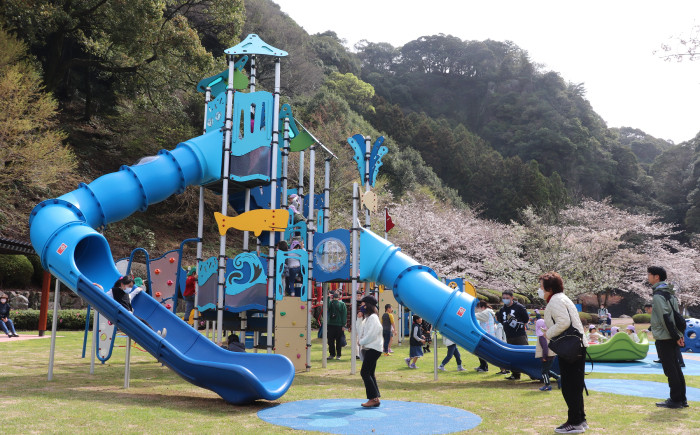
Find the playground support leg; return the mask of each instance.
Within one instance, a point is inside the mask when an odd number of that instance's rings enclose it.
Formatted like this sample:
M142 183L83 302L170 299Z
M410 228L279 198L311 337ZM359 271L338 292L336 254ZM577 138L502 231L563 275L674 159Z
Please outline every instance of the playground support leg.
M131 345L131 338L127 336L126 347L125 365L124 378L124 389L128 389L130 382L130 367Z
M94 374L95 366L95 362L97 349L98 333L99 335L98 326L98 319L97 310L95 310L95 314L93 316L93 328L92 333L91 352L90 375Z
M85 358L87 344L87 340L89 333L89 324L91 317L91 307L89 304L87 307L85 327L82 354L81 358Z
M432 332L433 336L433 345L434 367L434 380L437 381L438 379L438 352L437 335L437 331L434 327Z
M52 329L50 349L50 353L48 375L48 381L53 381L53 373L55 350L56 335L58 320L58 311L60 291L60 282L56 277L54 296L54 301L52 321Z
M273 109L272 143L271 154L272 152L271 177L271 196L270 209L276 209L277 205L277 169L278 167L277 154L279 146L279 121L281 66L279 57L275 57L275 69ZM267 349L267 353L273 353L273 342L274 298L275 253L275 245L276 239L275 232L271 232L269 239L268 283L267 290Z
M43 337L46 331L48 306L50 295L50 288L51 274L45 270L43 273L41 303L40 307L39 324L38 329L39 327L38 335Z
M328 331L327 324L328 318L328 314L327 309L329 300L328 297L328 283L323 283L322 286L322 347L322 367L325 368L327 367L328 341L327 335Z

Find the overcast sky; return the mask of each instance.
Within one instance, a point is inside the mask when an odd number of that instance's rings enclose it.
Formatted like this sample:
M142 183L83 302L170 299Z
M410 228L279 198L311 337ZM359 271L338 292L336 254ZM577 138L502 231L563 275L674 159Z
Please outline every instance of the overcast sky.
M421 36L443 33L450 34L465 40L510 40L529 53L531 60L559 73L569 82L584 83L588 100L610 127L628 126L640 129L656 137L672 140L677 143L691 139L700 131L700 61L666 62L653 52L674 36L690 34L694 24L700 24L700 0L665 1L597 0L578 1L560 0L437 0L427 1L405 0L360 0L346 1L322 0L273 0L293 19L310 34L333 30L352 47L357 41L386 42L398 47Z

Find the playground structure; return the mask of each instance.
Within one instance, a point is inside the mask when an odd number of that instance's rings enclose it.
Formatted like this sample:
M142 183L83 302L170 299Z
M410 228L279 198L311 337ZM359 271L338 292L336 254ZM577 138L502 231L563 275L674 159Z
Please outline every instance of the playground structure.
M310 294L314 265L318 271L318 282L352 281L355 296L359 276L349 277L350 230L336 230L314 242L314 232L322 233L328 224L330 156L325 163L326 174L324 195L315 195L315 147L322 144L293 118L289 105L279 109L280 58L287 53L261 41L256 35L249 35L243 42L227 50L229 69L198 84L205 94L204 134L180 144L172 151L165 150L98 179L56 199L41 202L30 214L31 241L45 268L97 310L93 326L93 347L103 361L110 357L117 328L128 335L125 383L128 387L128 358L131 339L188 381L213 391L231 403L242 403L261 398L273 400L289 389L296 370L309 369L310 339ZM174 315L184 276L181 266L182 247L151 262L145 249L136 249L127 263L113 261L106 238L95 230L124 218L185 189L189 185L200 185L200 208L197 243L197 267L199 274L196 307L216 322L213 343ZM370 190L386 150L380 137L372 148L367 137L355 135L356 160L366 184L364 196L354 195L355 216L362 198L364 205L376 209L376 195ZM105 293L118 278L130 272L134 254L142 250L146 256L146 290L133 298L134 317ZM202 259L203 192L206 187L222 195L222 210L217 216L221 238L219 258ZM224 330L254 332L255 351L263 340L268 353L274 351L288 356L254 354L234 355L220 347ZM255 55L272 55L275 59L275 93L255 90ZM280 283L284 262L293 255L303 264L299 298L286 296ZM231 227L244 230L244 252L234 259L226 258L226 230ZM287 160L291 149L300 153L300 186L294 191L287 189ZM285 236L302 238L306 251L275 252L276 232L285 231ZM268 255L248 252L248 231L253 231L261 244L269 247ZM303 151L309 149L309 188L304 205L303 179ZM288 194L294 192L302 199L293 211L287 204ZM228 207L243 203L238 217L227 217ZM357 228L352 252L357 272ZM52 375L55 343L52 339L49 379ZM250 58L250 77L244 76L242 69ZM280 129L284 129L284 147L279 147ZM154 331L168 329L167 338L162 338ZM314 222L315 209L319 209L319 221ZM248 86L249 92L233 91ZM303 214L302 222L296 221L297 214ZM365 153L358 145L364 141Z
M352 229L329 229L330 162L335 156L297 121L288 105L279 108L280 58L288 54L250 34L243 42L225 51L228 57L228 70L200 82L196 88L205 94L204 134L128 166L124 166L56 199L41 202L30 216L31 241L44 267L96 309L105 323L99 327L100 336L113 337L100 350L113 345L116 327L128 335L125 383L128 387L128 353L131 339L189 382L214 391L230 403L243 403L260 398L274 400L284 394L292 383L295 371L309 370L313 300L322 299L323 366L326 366L327 307L329 285L333 282L351 282L351 323L354 330L360 281L369 282L364 291L376 292L381 304L391 303L397 310L400 336L405 307L433 324L444 335L471 352L500 367L522 371L536 379L541 371L532 346L512 346L485 334L474 317L475 294L467 281L443 283L431 269L421 266L370 230L370 212L378 212L377 196L372 190L387 150L380 136L372 145L370 137L358 135L348 138L365 191L354 182ZM198 289L195 302L195 329L174 314L184 273L181 266L182 244L177 255L172 251L151 262L147 257L147 291L133 297L134 314L149 323L152 330L104 293L121 276L129 272L134 253L126 264L115 265L107 240L95 230L181 192L189 185L200 185L197 239L197 251ZM221 195L221 212L216 214L220 234L219 257L202 258L204 189L210 189ZM226 330L253 334L251 348L266 350L268 354L234 354L220 347ZM275 70L274 92L256 91L256 56L273 55ZM298 295L289 297L282 287L284 264L291 258L301 262ZM323 195L315 194L315 146L327 149ZM226 258L227 229L243 230L243 252L233 258ZM288 189L288 161L291 151L301 154L298 189ZM304 241L304 250L279 251L275 246L280 239ZM196 330L200 320L215 322L213 342ZM304 192L304 150L309 149L308 192ZM351 351L351 372L355 374L357 347L353 333ZM257 236L258 248L252 253L248 245L250 230ZM288 204L290 194L297 194L298 203ZM239 216L227 216L229 205L237 211ZM154 333L167 327L166 339ZM317 294L315 283L322 283L322 295ZM358 216L364 208L364 229ZM52 340L50 378L55 345ZM248 65L249 77L242 71ZM260 253L267 244L267 255Z

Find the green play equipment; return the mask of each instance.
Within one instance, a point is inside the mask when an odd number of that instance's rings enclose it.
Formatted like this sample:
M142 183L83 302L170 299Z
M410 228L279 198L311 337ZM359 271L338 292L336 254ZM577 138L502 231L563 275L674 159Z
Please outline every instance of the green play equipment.
M638 334L640 342L636 344L629 335L623 332L614 335L611 339L604 343L595 345L591 345L587 348L588 354L587 360L597 362L628 361L640 360L646 358L649 348L649 343L645 332L641 332Z

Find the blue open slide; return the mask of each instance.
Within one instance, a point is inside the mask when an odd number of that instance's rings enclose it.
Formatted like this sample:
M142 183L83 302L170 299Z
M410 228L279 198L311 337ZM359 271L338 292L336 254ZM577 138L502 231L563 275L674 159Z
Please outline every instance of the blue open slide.
M402 253L399 248L368 230L364 229L361 234L360 277L361 281L374 281L393 289L394 295L398 302L426 320L447 337L470 352L496 366L525 373L534 379L541 379L541 360L535 357L535 347L510 345L487 334L480 326L475 316L475 310L478 300L467 293L451 288L439 281L434 271L428 267L420 265L414 260ZM553 370L558 371L558 364L555 359Z
M161 150L158 155L145 158L134 166L122 166L118 172L102 176L88 185L81 183L78 189L58 198L44 201L35 207L30 216L30 237L44 267L104 315L157 359L191 383L215 392L228 402L238 404L260 399L274 400L282 396L289 388L294 378L294 366L283 355L235 353L218 347L144 292L137 295L132 302L135 315L145 320L156 330L167 328L167 338L162 338L152 329L122 307L106 294L119 277L107 240L96 229L125 218L137 211L145 211L148 205L162 201L172 195L183 192L188 185L204 185L221 179L223 135L220 129L180 144L172 151Z

